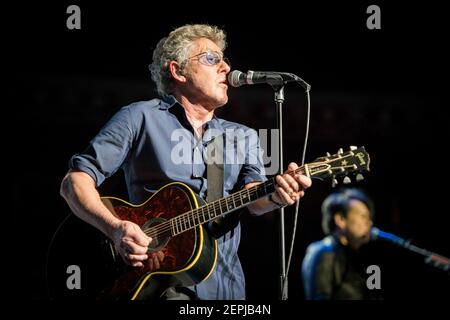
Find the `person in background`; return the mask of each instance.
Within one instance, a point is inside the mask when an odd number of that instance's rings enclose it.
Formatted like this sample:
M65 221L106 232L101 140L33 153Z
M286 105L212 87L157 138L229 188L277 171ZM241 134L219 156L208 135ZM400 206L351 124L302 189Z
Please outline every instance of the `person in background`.
M326 237L319 241L309 244L301 268L304 291L306 300L361 300L374 298L371 291L367 288L366 281L368 276L366 272L367 264L361 250L370 240L370 231L373 223L374 213L374 207L372 201L363 191L356 189L344 189L329 195L322 203L322 228Z

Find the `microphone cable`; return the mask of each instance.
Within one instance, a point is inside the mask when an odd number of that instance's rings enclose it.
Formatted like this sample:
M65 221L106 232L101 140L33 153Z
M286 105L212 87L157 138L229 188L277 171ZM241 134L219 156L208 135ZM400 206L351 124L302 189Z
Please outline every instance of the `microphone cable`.
M286 287L288 283L287 279L289 272L293 251L296 233L299 211L299 201L296 201L296 205L295 209L294 218L293 228L288 259L285 276L282 282L283 290L282 289L283 295L287 292L287 288ZM306 122L305 135L302 153L301 162L301 166L303 166L305 162L306 153L309 135L310 121L310 87L309 85L305 88L307 99L307 109ZM302 82L305 83L303 80L296 76L294 76L302 81L297 82L302 85ZM282 296L282 300L286 300L286 297Z

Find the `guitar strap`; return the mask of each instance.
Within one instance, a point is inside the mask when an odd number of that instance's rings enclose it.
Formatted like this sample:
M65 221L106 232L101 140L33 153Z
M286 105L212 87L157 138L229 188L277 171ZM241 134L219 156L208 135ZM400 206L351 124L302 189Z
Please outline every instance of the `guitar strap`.
M207 154L208 158L206 159L207 169L207 202L209 203L214 201L223 197L224 183L224 135L218 135L207 145ZM217 239L224 235L229 231L233 231L238 224L241 215L240 211L234 211L236 212L219 217L208 224L208 230L213 237Z

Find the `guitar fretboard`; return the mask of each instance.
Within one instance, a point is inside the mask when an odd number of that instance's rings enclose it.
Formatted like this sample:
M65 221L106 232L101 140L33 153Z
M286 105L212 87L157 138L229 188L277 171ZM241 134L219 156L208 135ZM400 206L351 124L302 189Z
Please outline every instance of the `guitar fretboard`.
M276 183L274 178L270 178L265 182L254 186L248 189L244 189L225 197L177 216L154 227L149 228L153 230L146 230L146 234L153 236L160 234L164 234L164 236L174 236L179 234L215 219L220 216L225 215L248 205L253 202L274 192ZM348 179L348 174L355 174L359 172L369 171L370 157L363 147L357 148L352 146L349 151L343 153L342 149L336 154L318 158L314 161L287 173L292 176L298 173L323 180L327 178L331 178L344 177ZM358 174L355 179L358 180Z
M242 208L259 199L266 196L275 191L275 178L271 178L264 182L248 189L243 189L224 198L222 198L178 216L170 220L171 228L171 235L173 236L184 232L197 226L215 219L220 216L230 213L238 209ZM293 175L299 172L305 174L304 166L299 168L289 173Z

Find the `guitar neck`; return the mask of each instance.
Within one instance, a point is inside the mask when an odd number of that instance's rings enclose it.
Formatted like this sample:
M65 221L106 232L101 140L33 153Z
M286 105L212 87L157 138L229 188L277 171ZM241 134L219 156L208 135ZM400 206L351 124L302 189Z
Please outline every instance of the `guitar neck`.
M274 192L276 183L274 178L270 178L263 183L257 185L250 188L241 190L226 197L214 201L201 207L197 208L173 218L170 222L173 236L179 234L193 228L244 207ZM308 174L307 166L303 166L289 173L289 174L293 175L297 173Z
M265 182L252 187L248 189L244 189L225 197L177 216L164 223L170 224L172 236L176 235L215 219L220 216L224 215L246 206L275 191L275 178L271 178ZM370 158L364 147L355 147L351 146L349 151L344 152L341 148L335 155L326 154L328 155L318 158L312 162L304 165L287 173L292 176L298 173L314 178L322 180L332 178L334 184L338 183L336 178L344 177L343 183L351 182L347 174L356 174L356 181L363 179L361 172L369 171Z

